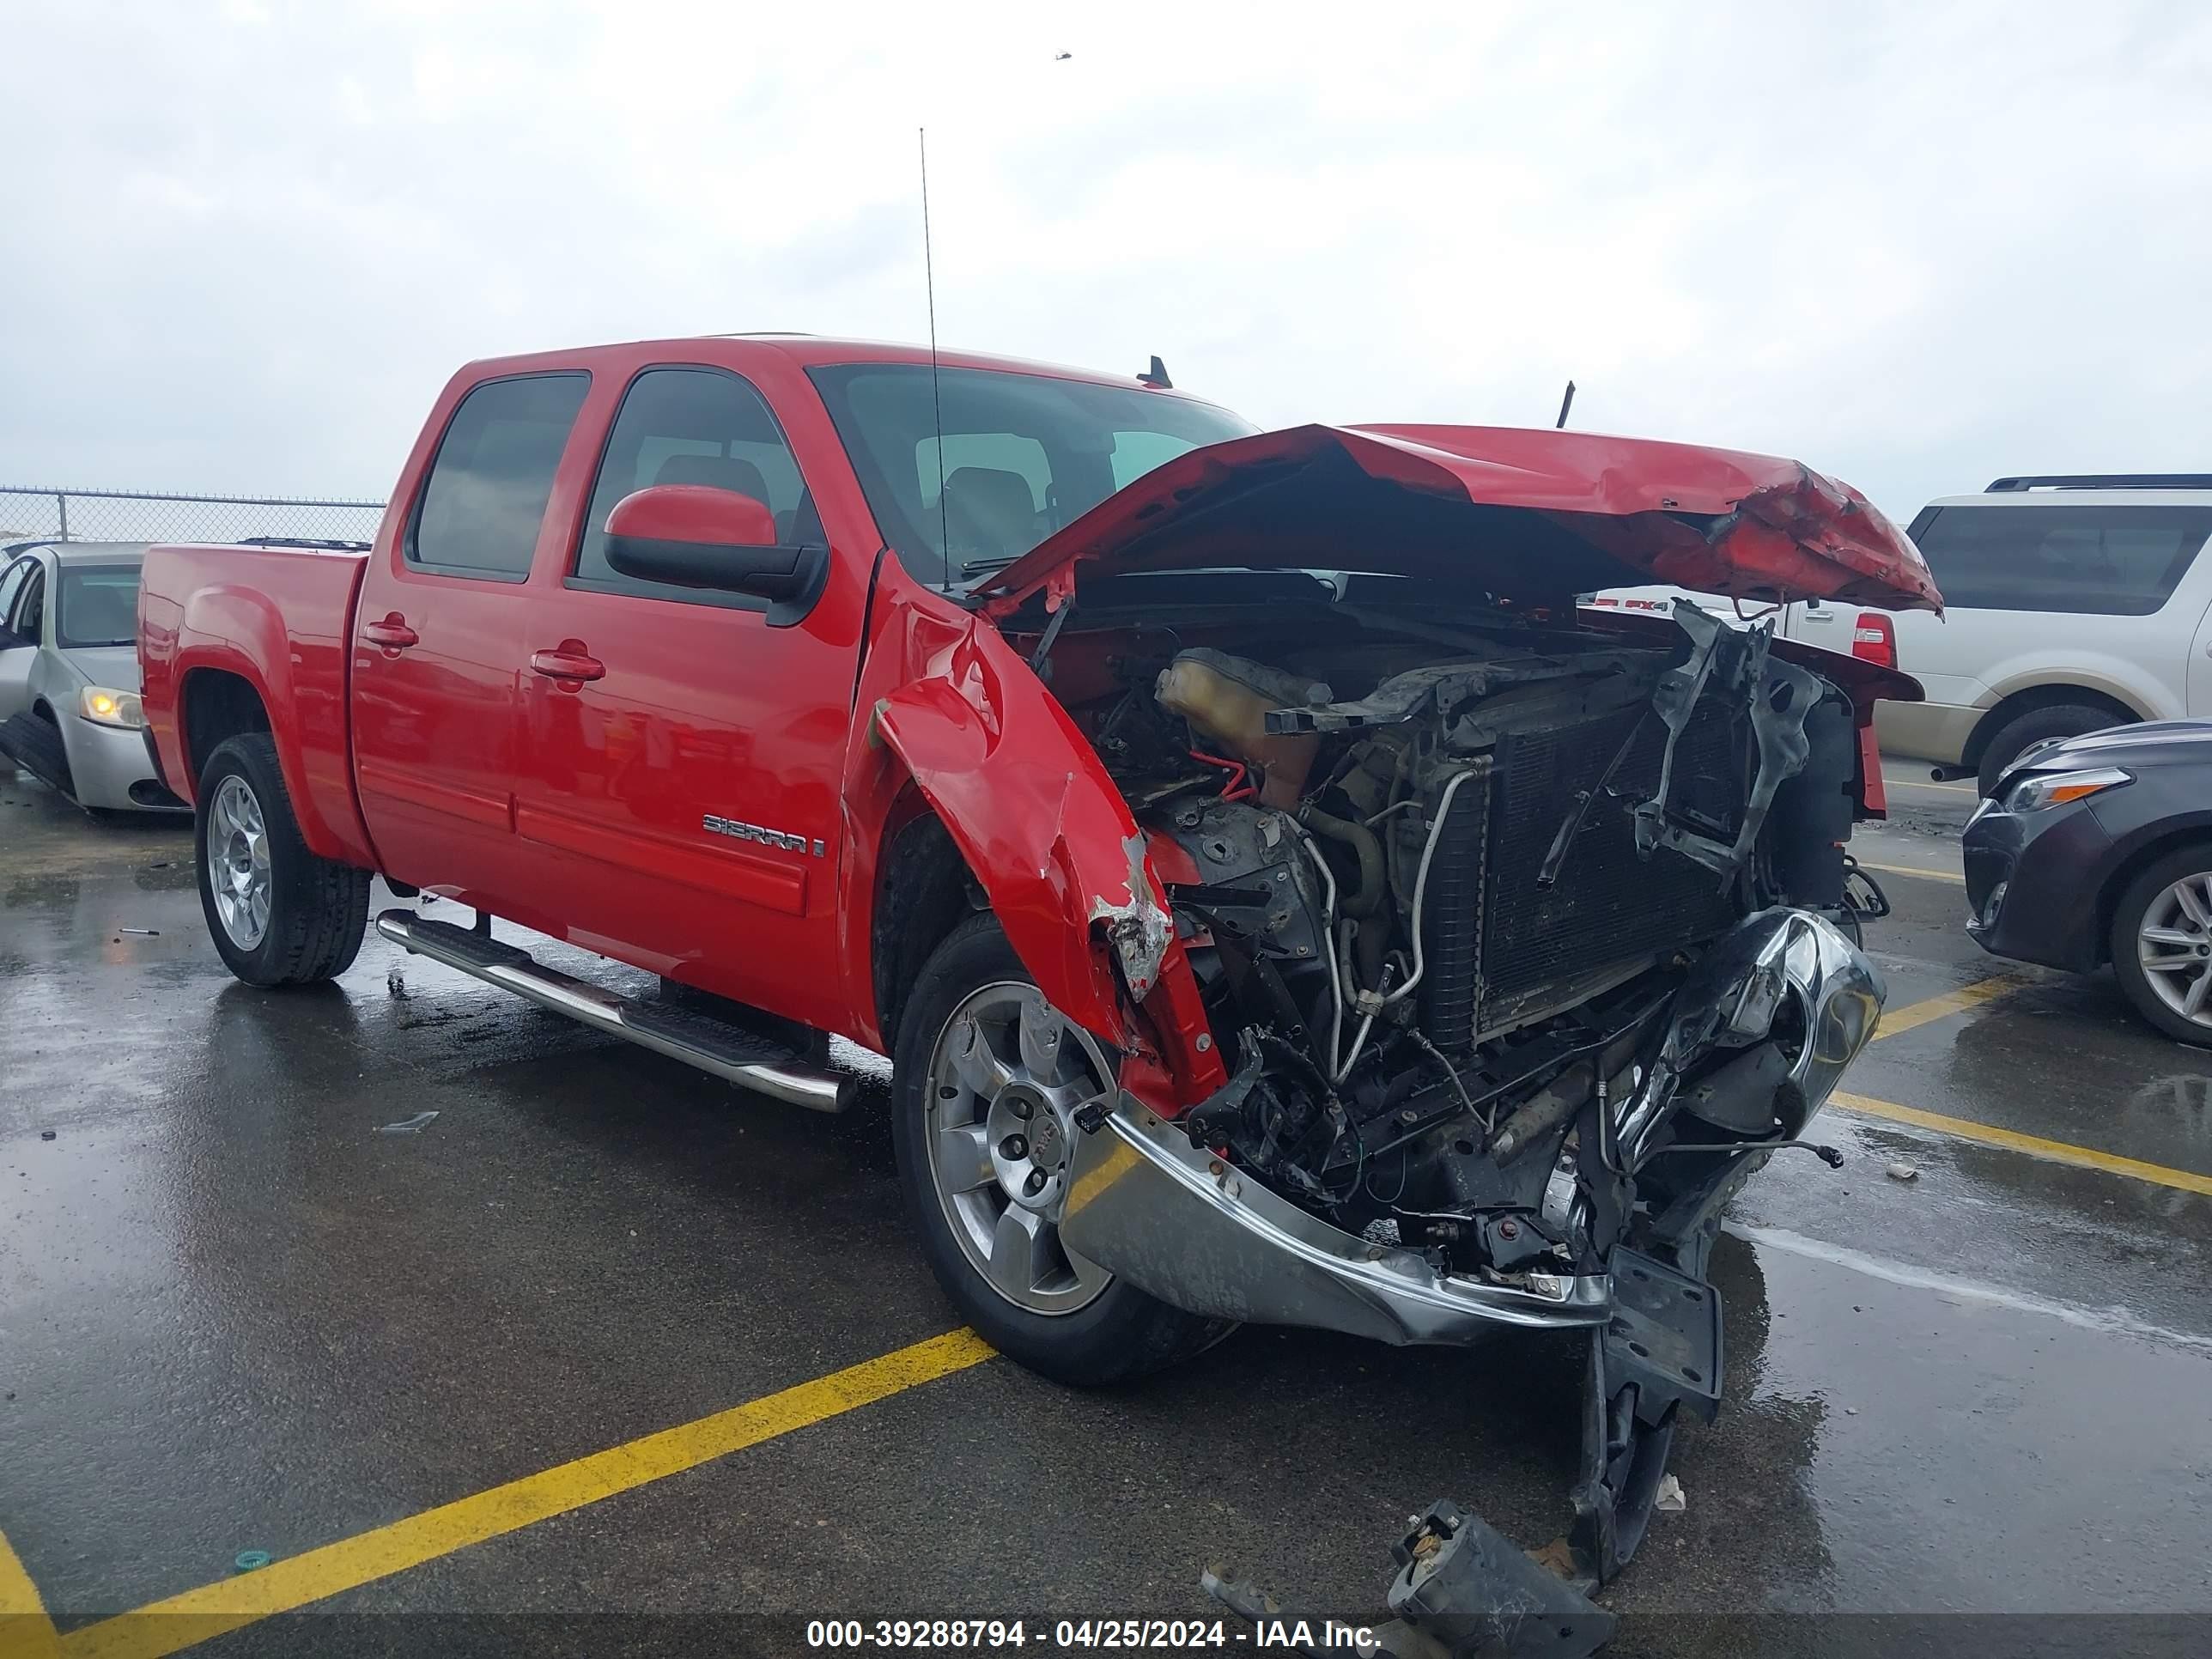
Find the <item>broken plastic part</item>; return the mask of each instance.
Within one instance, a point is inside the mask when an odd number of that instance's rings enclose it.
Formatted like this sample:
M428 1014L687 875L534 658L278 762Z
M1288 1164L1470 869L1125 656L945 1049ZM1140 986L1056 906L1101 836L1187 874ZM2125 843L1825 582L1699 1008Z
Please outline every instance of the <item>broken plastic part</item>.
M1804 723L1823 692L1817 677L1771 655L1771 624L1736 630L1695 605L1676 606L1673 618L1696 644L1690 659L1662 675L1651 702L1668 732L1656 794L1635 808L1636 843L1644 855L1662 846L1711 868L1727 883L1748 862L1779 785L1802 770L1810 752ZM1670 811L1678 745L1711 679L1717 673L1721 687L1746 706L1758 745L1758 768L1735 839L1728 844L1676 821Z

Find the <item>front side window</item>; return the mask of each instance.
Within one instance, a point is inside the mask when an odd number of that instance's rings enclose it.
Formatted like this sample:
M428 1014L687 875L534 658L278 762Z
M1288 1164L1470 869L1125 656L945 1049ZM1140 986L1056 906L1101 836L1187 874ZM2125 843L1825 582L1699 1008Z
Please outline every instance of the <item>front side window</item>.
M878 524L909 570L923 580L966 585L1012 562L1137 477L1193 447L1253 434L1256 427L1213 405L1148 390L1013 372L947 368L933 373L927 365L858 364L816 368L809 372L844 443Z
M66 566L61 568L55 632L58 647L77 647L128 645L135 641L137 605L141 571L137 564L105 566Z
M614 423L599 470L568 586L732 608L763 609L764 602L746 596L637 580L617 573L607 563L605 523L611 508L624 496L654 484L702 485L745 495L767 505L775 520L780 544L820 545L823 530L791 448L763 398L748 381L725 371L700 367L647 369L630 385Z
M1930 509L1916 526L1914 537L1949 607L2110 615L2149 615L2164 605L2212 530L2212 507L2119 505L1953 506Z
M404 548L409 564L443 574L520 581L526 578L559 461L590 382L586 374L572 373L493 380L472 389L458 407L440 445Z

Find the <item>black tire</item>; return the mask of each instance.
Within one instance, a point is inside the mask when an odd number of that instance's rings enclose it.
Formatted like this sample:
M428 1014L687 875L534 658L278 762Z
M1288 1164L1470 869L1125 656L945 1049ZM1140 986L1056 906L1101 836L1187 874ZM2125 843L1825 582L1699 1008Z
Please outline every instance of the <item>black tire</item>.
M195 814L195 857L204 918L218 952L234 975L249 985L269 988L322 982L343 972L355 962L364 936L372 873L313 854L301 836L270 735L254 732L226 740L210 754L200 775ZM242 946L232 937L216 905L209 848L211 807L225 780L235 777L249 790L263 819L269 864L269 910L264 930L252 947Z
M73 782L62 732L44 708L19 714L0 725L0 751L32 775L74 801Z
M1034 1312L1006 1298L984 1279L957 1241L939 1197L923 1140L931 1121L929 1091L933 1048L957 1007L978 988L1004 980L1034 983L991 915L978 915L960 925L927 960L906 1003L894 1054L893 1134L899 1181L925 1257L947 1296L975 1330L995 1348L1033 1371L1073 1387L1102 1387L1127 1382L1187 1358L1229 1334L1235 1323L1190 1315L1117 1279L1080 1310L1059 1315Z
M2153 901L2172 884L2190 875L2212 875L2212 842L2198 842L2166 854L2142 870L2123 890L2115 905L2108 944L2115 976L2131 1005L2144 1019L2172 1039L2194 1046L2212 1048L2212 1027L2193 1020L2163 1000L2138 958L2137 933ZM2212 954L2208 954L2205 972L2212 975ZM2204 945L2212 951L2212 934L2208 934ZM2208 1012L2212 1012L2212 999L2208 999Z
M1996 730L1984 749L1978 765L1978 788L1983 796L1993 795L2002 771L2030 745L2047 738L2073 737L2131 722L2133 717L2101 706L2081 703L2060 703L2029 709Z

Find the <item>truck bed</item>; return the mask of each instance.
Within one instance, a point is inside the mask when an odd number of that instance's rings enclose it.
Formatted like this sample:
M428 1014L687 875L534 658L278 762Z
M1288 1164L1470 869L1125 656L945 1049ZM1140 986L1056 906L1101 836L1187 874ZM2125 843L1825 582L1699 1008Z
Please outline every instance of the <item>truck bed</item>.
M251 686L266 709L303 837L317 854L370 867L375 863L354 791L349 726L349 651L367 555L349 550L234 545L175 544L154 546L146 554L140 596L139 643L148 730L162 775L174 793L191 801L205 754L187 754L179 736L179 713L188 702L234 694L227 675Z

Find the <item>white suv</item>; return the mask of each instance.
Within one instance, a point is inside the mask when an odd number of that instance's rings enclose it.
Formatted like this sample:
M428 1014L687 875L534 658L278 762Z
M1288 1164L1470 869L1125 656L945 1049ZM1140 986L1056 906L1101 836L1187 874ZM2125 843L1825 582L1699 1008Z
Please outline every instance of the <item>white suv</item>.
M1922 682L1926 702L1876 705L1876 730L1885 752L1930 762L1937 777L1975 775L1986 794L2004 767L2031 743L2137 720L2212 714L2212 560L2197 557L2212 530L2212 474L2000 477L1982 494L1941 498L1923 508L1909 527L1946 600L1946 617L1808 602L1790 605L1779 625L1783 635L1894 665ZM1705 599L1679 589L1615 589L1595 602L1631 603L1664 594Z

